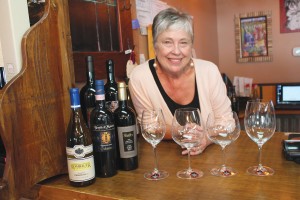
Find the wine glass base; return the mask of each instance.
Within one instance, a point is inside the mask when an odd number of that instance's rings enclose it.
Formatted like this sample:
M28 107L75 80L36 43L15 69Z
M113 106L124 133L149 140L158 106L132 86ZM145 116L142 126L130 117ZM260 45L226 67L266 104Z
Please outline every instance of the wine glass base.
M161 180L168 177L169 175L169 173L165 171L161 170L154 172L146 172L144 175L144 177L148 180Z
M210 170L212 171L210 171L212 175L217 176L224 177L228 177L233 176L237 174L237 172L234 168L230 167L222 167L218 168L214 168Z
M271 168L266 166L262 166L262 168L260 168L257 166L252 166L254 167L249 167L247 170L248 173L252 175L259 176L270 176L274 174L274 170Z
M177 176L178 178L187 179L197 179L203 176L204 173L202 171L193 169L191 170L184 170L177 172Z

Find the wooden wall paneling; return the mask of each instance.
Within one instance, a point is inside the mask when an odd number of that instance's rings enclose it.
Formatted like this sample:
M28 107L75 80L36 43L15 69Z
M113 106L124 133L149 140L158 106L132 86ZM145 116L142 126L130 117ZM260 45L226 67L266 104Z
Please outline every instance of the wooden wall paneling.
M25 34L22 41L22 47L23 65L20 73L10 81L7 84L0 92L0 133L6 148L7 154L7 160L4 172L3 181L7 184L0 191L0 199L18 199L22 197L29 198L33 198L30 191L36 183L53 176L67 172L66 162L65 147L66 134L71 114L69 98L69 88L75 84L74 79L74 74L71 50L71 42L69 26L68 8L68 4L67 0L46 0L45 8L45 12L41 20L29 29Z

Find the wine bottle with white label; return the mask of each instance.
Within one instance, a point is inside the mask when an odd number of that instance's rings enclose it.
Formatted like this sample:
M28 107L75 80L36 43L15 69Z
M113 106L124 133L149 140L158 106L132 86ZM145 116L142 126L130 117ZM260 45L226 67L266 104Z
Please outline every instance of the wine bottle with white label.
M70 88L70 95L72 114L71 128L67 136L67 143L66 147L67 159L68 170L70 183L73 186L86 186L90 185L95 182L95 171L93 151L93 146L91 136L86 124L83 118L81 110L79 95L79 88Z
M126 88L126 82L118 82L118 93L119 107L115 110L114 115L117 132L118 156L118 161L119 169L124 170L135 170L138 166L137 139L136 116L134 110L128 106L128 100Z

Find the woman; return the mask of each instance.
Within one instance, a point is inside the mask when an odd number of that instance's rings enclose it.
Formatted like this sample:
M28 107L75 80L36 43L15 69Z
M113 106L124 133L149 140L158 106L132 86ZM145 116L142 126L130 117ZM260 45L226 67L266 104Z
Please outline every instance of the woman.
M142 110L149 109L161 108L167 124L167 130L165 139L171 139L171 127L173 115L176 108L187 107L196 107L200 109L203 122L205 122L210 112L223 113L231 112L231 104L226 92L226 87L217 66L210 62L192 58L192 52L194 39L192 17L173 8L169 8L157 14L153 21L152 30L154 47L156 59L150 60L138 66L131 72L129 86L131 96L139 121L141 120ZM200 146L192 150L191 155L195 155L201 153L211 142L205 137ZM183 154L187 153L186 149Z

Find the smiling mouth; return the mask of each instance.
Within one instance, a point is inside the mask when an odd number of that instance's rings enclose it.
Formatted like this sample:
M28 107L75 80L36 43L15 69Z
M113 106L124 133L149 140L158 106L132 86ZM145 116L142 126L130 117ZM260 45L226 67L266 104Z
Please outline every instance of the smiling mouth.
M182 59L180 58L168 58L169 61L176 64L176 63L180 63Z

